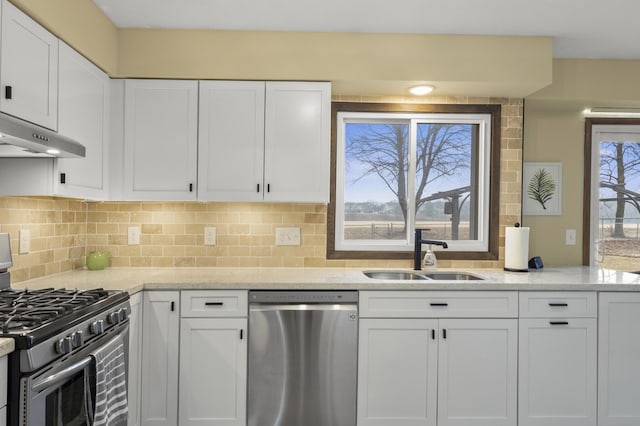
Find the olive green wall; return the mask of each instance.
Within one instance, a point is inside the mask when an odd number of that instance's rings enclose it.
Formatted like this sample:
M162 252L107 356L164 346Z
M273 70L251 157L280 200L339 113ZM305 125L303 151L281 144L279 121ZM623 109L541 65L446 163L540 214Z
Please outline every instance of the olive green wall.
M305 80L331 81L333 94L357 96L403 96L409 87L418 83L434 84L438 96L470 96L523 97L551 83L552 57L552 37L525 37L342 33L277 32L145 29L116 29L90 0L10 0L113 77L220 79Z
M523 224L530 227L530 254L542 256L546 265L582 265L583 194L585 118L583 111L590 107L640 107L640 86L637 81L640 70L640 61L624 60L583 60L555 59L553 65L553 84L525 98L523 158L525 162L563 162L563 189L562 212L561 216L523 216ZM565 229L577 229L577 243L574 247L565 245Z

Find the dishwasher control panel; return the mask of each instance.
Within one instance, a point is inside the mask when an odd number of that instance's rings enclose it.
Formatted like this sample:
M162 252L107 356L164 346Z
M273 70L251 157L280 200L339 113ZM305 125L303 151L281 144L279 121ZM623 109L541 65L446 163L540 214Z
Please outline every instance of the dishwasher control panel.
M270 291L249 291L249 303L291 303L295 304L306 303L313 304L311 303L352 304L357 304L358 300L358 291L290 291Z

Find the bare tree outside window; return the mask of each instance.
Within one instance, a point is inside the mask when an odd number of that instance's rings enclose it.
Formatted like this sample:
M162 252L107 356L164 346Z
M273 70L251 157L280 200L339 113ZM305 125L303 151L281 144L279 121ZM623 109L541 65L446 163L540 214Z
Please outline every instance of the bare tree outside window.
M359 234L345 225L345 239L376 238L375 223L381 225L380 238L405 238L409 224L408 207L409 157L409 128L408 124L386 123L348 123L346 127L345 158L345 200L349 217L354 222L359 222L359 228L365 230ZM433 237L456 239L460 238L459 227L461 218L466 216L466 229L465 238L473 238L476 232L471 229L470 206L473 202L472 185L476 146L477 125L471 124L429 123L418 123L415 147L416 166L414 208L419 226L428 228L438 221L449 222L445 232ZM349 195L354 187L365 188L364 182L369 182L370 186L378 184L380 189L365 203L350 202ZM372 210L376 204L372 198L378 199L378 214ZM368 220L370 224L362 224Z
M640 200L639 195L630 184L633 178L640 176L640 144L633 142L602 142L600 146L600 165L601 209L606 217L613 203L615 211L613 229L610 237L617 238L625 238L625 214L627 203L633 207L633 212L636 216L640 210Z

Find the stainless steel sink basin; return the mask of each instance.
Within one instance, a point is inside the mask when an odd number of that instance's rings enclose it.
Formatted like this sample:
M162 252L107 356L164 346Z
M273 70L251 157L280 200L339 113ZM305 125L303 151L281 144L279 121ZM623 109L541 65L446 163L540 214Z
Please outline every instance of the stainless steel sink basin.
M422 274L426 277L433 280L482 280L485 278L469 273L465 272L447 271L438 271L434 272L423 272Z
M379 271L363 271L364 275L370 278L376 279L387 280L427 280L428 278L417 272L401 271L385 271L381 270Z
M369 271L363 271L363 274L368 277L373 279L388 280L452 280L456 281L465 280L483 280L484 278L471 273L460 271L410 271L388 270L371 270Z

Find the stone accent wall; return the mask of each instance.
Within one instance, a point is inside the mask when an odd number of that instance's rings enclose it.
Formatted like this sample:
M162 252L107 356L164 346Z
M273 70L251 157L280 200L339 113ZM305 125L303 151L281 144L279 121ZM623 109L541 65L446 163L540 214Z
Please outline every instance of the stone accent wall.
M200 267L207 266L232 267L411 267L411 261L326 260L326 228L327 208L324 204L185 202L89 202L57 198L0 197L0 232L10 232L14 256L14 266L11 270L14 282L84 267L86 253L96 249L110 252L109 265L113 267ZM500 261L439 261L439 267L480 268L502 267L504 256L504 227L520 221L521 193L523 99L491 98L445 98L429 97L428 103L502 104L502 118L500 213ZM301 233L301 246L276 246L275 241L276 227L300 227ZM32 241L30 254L18 254L19 229L30 229ZM416 98L339 98L335 101L364 102L416 102ZM127 244L128 226L141 226L141 244L133 247ZM217 242L216 246L204 246L204 229L207 225L216 227Z

